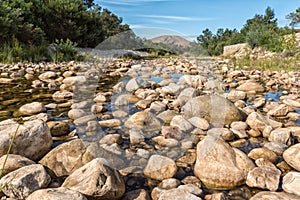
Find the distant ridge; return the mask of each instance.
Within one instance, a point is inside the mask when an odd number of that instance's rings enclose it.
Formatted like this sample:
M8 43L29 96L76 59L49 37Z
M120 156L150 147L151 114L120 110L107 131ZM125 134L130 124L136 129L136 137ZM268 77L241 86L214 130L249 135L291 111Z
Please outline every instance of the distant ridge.
M188 47L193 43L184 38L180 36L166 35L163 36L161 36L150 39L153 43L159 43L171 45L175 45L184 47Z

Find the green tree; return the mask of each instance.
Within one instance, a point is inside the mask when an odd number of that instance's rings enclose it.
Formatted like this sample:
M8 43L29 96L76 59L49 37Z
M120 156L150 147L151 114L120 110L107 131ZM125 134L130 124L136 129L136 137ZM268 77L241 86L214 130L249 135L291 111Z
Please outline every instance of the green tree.
M293 27L299 24L300 22L300 7L296 9L296 12L293 12L288 15L287 18L288 19L292 22L289 23L291 24L289 25Z

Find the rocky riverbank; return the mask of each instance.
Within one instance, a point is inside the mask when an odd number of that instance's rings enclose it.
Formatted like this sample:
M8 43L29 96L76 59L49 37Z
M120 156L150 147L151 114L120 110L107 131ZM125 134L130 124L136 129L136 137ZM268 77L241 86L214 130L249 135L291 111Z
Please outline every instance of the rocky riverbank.
M0 167L4 163L9 145L13 140L13 146L8 157L0 182L4 186L0 198L5 199L152 199L158 200L177 199L214 199L300 199L299 187L300 183L300 73L233 69L224 61L176 58L151 60L108 60L98 63L31 64L0 65L1 79L0 115L2 120L0 124Z

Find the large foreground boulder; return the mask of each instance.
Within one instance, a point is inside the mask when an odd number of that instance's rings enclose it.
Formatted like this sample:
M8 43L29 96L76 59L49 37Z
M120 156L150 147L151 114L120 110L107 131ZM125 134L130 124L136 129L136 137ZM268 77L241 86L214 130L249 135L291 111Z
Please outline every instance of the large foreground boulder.
M245 114L241 111L231 102L225 98L217 95L204 95L206 96L201 96L190 99L182 108L183 114L186 119L189 119L193 117L197 117L204 118L209 122L214 125L222 126L226 124L230 124L235 121L241 121L245 118Z
M62 186L79 192L87 196L97 199L102 199L106 200L115 199L122 197L125 192L125 184L123 178L118 171L109 167L110 165L107 160L100 158L96 158L73 172L65 181Z
M245 183L247 172L254 168L254 164L244 153L239 150L233 148L223 140L217 137L208 135L205 139L198 143L197 148L197 157L195 166L194 170L194 174L204 183L207 188L219 190L228 190L236 187Z
M11 119L0 122L0 156L4 155L6 154L10 144L15 136L13 143L14 144L11 150L10 154L16 154L24 156L30 159L35 161L39 159L49 151L53 143L50 131L47 125L43 120L39 120L27 121L23 124L20 124L13 120Z

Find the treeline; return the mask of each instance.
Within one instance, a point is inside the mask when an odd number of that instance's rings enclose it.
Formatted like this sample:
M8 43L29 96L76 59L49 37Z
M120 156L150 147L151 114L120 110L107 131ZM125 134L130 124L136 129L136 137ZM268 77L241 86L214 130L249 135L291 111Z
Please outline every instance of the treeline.
M300 8L296 10L296 12L288 15L287 18L291 20L291 27L283 27L285 28L278 27L277 21L274 10L268 7L263 15L257 13L252 19L248 19L242 29L239 31L235 29L234 30L226 29L225 30L221 28L217 30L216 34L213 34L209 29L205 29L202 34L197 37L197 41L207 50L210 55L218 55L222 54L224 46L229 45L240 43L247 43L253 48L257 47L261 47L269 51L275 52L279 52L285 49L286 43L283 36L289 34L294 33L293 26L300 22Z
M81 47L94 47L109 37L125 30L129 30L129 25L122 25L122 18L120 18L106 9L103 9L91 0L0 0L0 61L9 61L13 62L25 60L36 62L45 59L55 59L59 60L67 59L66 54L71 52L72 57L72 48L76 46ZM49 49L49 44L52 44L52 48Z

